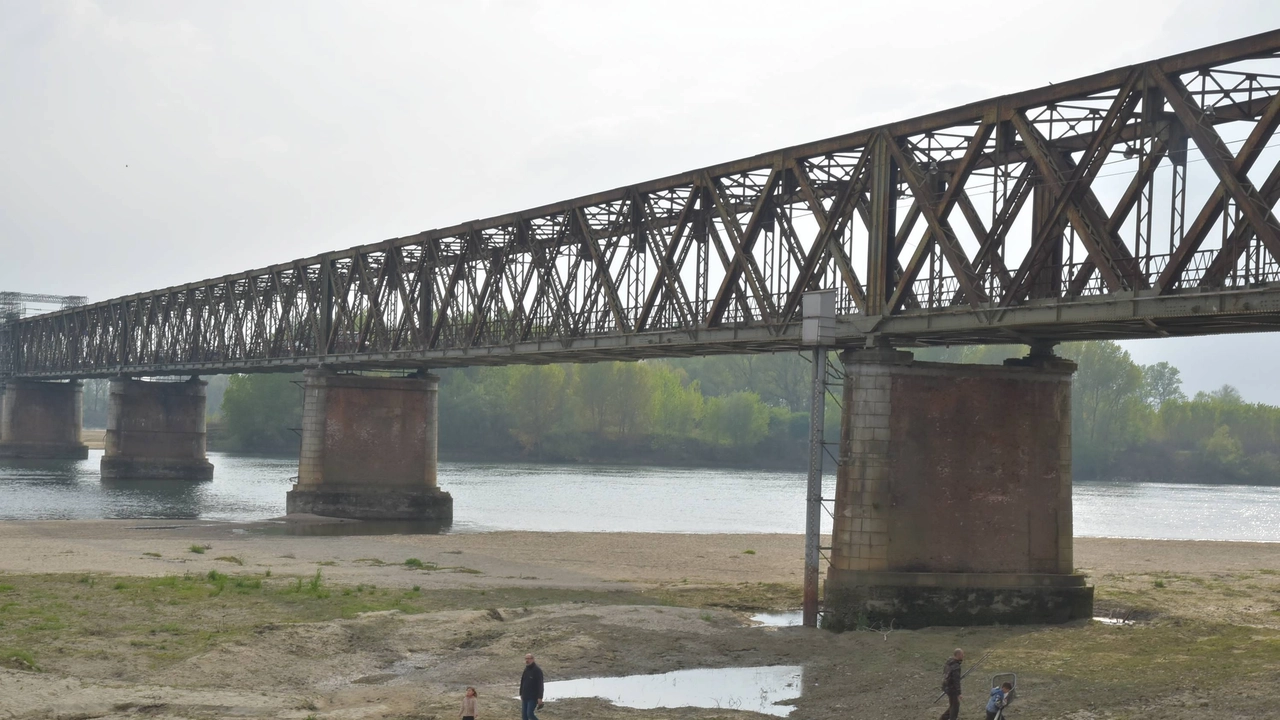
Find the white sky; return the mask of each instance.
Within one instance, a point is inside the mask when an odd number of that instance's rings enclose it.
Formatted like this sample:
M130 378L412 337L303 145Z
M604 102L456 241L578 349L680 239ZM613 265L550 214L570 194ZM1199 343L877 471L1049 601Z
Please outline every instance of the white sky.
M560 200L1240 37L1280 26L1280 1L1125 2L1118 0L1062 2L549 2L124 2L0 0L0 289L110 297L228 273ZM1276 335L1128 343L1139 362L1168 360L1182 368L1190 392L1232 382L1251 399L1280 403L1280 385L1269 372L1280 349Z

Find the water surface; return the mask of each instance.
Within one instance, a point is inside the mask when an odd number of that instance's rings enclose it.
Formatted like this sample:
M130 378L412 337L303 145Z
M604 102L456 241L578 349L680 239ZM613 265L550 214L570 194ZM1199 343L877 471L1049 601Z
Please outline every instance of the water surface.
M802 691L802 666L768 666L761 667L681 670L661 674L590 678L545 683L544 700L551 701L573 698L599 697L619 706L642 709L689 707L744 710L786 718L794 708L780 703L799 698Z
M504 464L441 463L439 483L455 497L453 532L504 530L677 532L682 533L803 533L805 480L804 473L754 470ZM201 519L221 521L255 521L281 516L298 465L295 458L268 458L209 453L216 470L212 482L192 484L136 481L103 483L97 473L102 451L95 449L85 461L0 461L0 519ZM1074 489L1074 524L1076 536L1268 541L1280 542L1280 488L1133 482L1078 482ZM372 532L412 532L415 528L370 525L360 529ZM827 476L824 496L833 495L834 477ZM321 528L315 532L354 532L343 528ZM823 515L823 529L830 531L831 517Z

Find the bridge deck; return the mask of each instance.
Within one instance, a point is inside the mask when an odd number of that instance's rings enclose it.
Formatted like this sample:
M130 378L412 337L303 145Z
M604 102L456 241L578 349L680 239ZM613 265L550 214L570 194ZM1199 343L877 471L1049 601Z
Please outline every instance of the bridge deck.
M988 343L1268 331L1280 323L1280 225L1273 210L1280 199L1280 30L858 132L555 204L232 275L27 318L0 328L0 374L48 378L268 371L330 363L348 367L411 367L595 360L778 350L799 347L799 300L806 290L836 289L840 345L887 341L898 345Z

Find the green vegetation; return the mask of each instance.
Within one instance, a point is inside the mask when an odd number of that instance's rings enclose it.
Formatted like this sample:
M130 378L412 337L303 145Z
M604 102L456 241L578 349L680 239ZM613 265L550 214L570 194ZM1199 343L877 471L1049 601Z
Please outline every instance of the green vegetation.
M301 375L252 374L230 376L221 407L222 422L218 425L223 430L226 449L240 452L263 453L292 452L299 448L299 435L293 430L301 425L302 394L298 385Z
M22 670L39 672L42 669L36 664L34 656L29 652L21 649L0 647L0 667L18 670Z
M194 544L189 547L189 552L196 554L204 554L208 548L208 546L196 544Z
M6 575L0 610L0 666L32 671L63 656L103 653L140 655L160 664L202 653L221 643L249 639L257 629L279 623L312 622L354 617L360 613L393 610L411 614L460 609L484 610L495 607L528 607L576 602L612 605L672 604L699 607L748 607L756 610L789 607L799 601L799 587L742 585L671 591L660 588L642 593L568 590L550 588L424 589L380 589L373 585L329 587L318 570L312 577L270 577L264 574L229 575L213 569L207 573L148 577L110 577L101 585L93 575ZM35 648L36 654L20 648Z
M801 353L781 353L640 362L454 369L441 371L439 439L442 458L791 468L800 469L807 460L808 406L811 365ZM1078 362L1073 399L1074 474L1078 479L1119 478L1206 482L1280 484L1280 407L1247 403L1232 386L1186 398L1177 368L1165 363L1142 367L1112 341L1060 345L1058 352ZM302 395L294 376L262 375L232 377L221 409L227 450L291 453L297 449ZM915 350L919 360L995 363L1027 353L1022 345ZM839 404L828 401L825 423L827 441L835 441L839 430Z

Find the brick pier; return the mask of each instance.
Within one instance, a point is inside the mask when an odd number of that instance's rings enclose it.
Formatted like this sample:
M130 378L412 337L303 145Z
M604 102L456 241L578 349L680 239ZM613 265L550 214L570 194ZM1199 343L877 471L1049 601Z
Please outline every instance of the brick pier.
M825 591L826 626L839 630L865 623L913 627L932 625L1057 622L1092 615L1092 590L1072 567L1071 448L1071 363L1054 357L1010 361L1004 367L915 362L910 352L878 349L844 353L846 375L831 560Z

